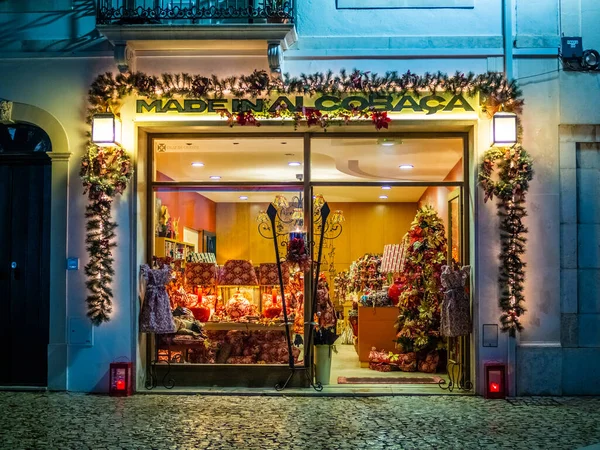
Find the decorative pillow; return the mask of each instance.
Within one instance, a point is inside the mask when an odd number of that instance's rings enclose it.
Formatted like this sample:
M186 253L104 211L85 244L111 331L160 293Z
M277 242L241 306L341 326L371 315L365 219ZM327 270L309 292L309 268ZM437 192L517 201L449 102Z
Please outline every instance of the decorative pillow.
M187 286L215 286L217 279L217 266L213 263L196 263L188 262L185 267L185 278Z
M219 284L222 285L258 285L258 281L255 270L251 261L243 260L229 260L224 265L220 275Z

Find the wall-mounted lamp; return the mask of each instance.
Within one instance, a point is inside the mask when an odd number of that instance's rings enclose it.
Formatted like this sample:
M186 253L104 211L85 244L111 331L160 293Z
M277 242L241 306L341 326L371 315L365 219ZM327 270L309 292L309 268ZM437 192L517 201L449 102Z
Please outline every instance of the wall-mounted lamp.
M111 113L100 113L94 115L92 119L92 142L97 145L102 146L116 145L120 143L121 139L121 120Z
M498 146L511 146L517 143L517 117L515 113L502 112L498 112L494 114L492 121L492 127L493 145Z

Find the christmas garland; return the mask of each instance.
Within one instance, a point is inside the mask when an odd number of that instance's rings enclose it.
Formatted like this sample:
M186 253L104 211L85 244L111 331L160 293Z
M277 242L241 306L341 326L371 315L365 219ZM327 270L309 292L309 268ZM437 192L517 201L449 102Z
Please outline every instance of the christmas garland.
M517 331L522 331L523 327L520 320L521 315L525 312L523 291L525 264L520 257L524 253L526 240L524 236L527 230L523 224L523 218L527 215L524 205L526 193L533 176L533 171L531 158L521 145L517 145L507 148L491 148L485 153L480 167L479 182L485 193L484 201L491 200L495 195L498 199L498 213L501 218L501 243L499 283L502 290L499 305L502 310L501 321L503 331L508 331L512 337ZM493 179L494 171L497 165L497 181Z
M426 93L479 94L484 110L494 110L500 105L511 111L519 112L523 104L520 91L515 82L506 80L501 73L489 73L478 75L458 72L451 76L441 73L418 75L409 71L403 74L389 72L382 76L369 72L353 71L349 73L343 70L335 76L332 71L292 77L286 74L283 78L271 77L266 71L255 71L249 75L220 78L213 76L191 75L186 73L176 74L163 74L159 77L138 72L121 74L106 73L98 76L91 86L89 93L90 114L105 112L108 106L118 111L123 98L132 95L153 99L187 98L192 99L207 97L221 98L228 95L238 98L255 98L268 95L272 93L306 95L374 94L383 95L404 95L411 94L418 97ZM326 130L331 123L346 124L355 120L370 120L377 129L388 128L391 121L387 111L371 108L361 110L356 108L327 111L306 107L291 109L284 102L273 107L265 100L262 111L218 111L226 119L229 125L247 125L260 126L260 119L291 119L296 127L303 122L307 127L316 126Z
M114 273L112 251L116 246L114 239L117 223L111 220L111 207L115 196L122 193L125 189L132 174L131 160L122 147L99 147L89 142L86 153L82 159L80 173L84 188L84 195L88 195L88 203L85 214L87 220L86 247L90 258L85 267L86 283L89 293L86 299L88 310L87 315L96 326L111 319L113 293L110 286Z

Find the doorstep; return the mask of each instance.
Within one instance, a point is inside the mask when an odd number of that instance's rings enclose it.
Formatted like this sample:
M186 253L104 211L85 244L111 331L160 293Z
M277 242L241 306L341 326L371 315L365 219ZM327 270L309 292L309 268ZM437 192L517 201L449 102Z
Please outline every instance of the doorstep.
M324 386L322 391L318 392L311 388L289 388L279 391L272 388L221 387L192 387L184 386L167 389L161 386L150 390L144 389L138 390L135 394L148 395L179 395L252 396L278 396L311 397L351 397L396 396L408 395L412 396L463 395L474 395L474 391L459 391L449 392L436 386L396 386L366 385L351 386L345 385L330 385Z

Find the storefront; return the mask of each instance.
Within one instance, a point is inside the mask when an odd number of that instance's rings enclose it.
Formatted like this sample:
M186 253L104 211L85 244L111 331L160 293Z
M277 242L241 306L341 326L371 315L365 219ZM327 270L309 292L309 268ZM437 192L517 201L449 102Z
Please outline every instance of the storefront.
M480 120L478 99L457 94L367 96L358 91L355 95L273 96L268 100L257 98L136 99L121 110L124 134L138 135L137 158L138 214L145 219L137 238L139 265L148 264L140 273L146 285L144 302L169 313L166 322L136 303L134 311L140 316L138 389L160 386L283 386L293 365L292 387L311 384L312 343L325 347L333 361L317 364L317 382L324 384L389 385L407 383L470 391L475 375L468 276L477 272L476 264L466 270L462 288L467 318L458 319L455 312L441 314L443 300L442 269L451 259L455 270L470 263L473 222L469 205L473 135ZM166 299L157 299L154 288L161 267L170 272ZM448 330L447 323L466 319L460 332ZM284 117L274 105L280 105L300 115ZM353 117L340 117L352 110ZM313 325L319 330L313 338Z

